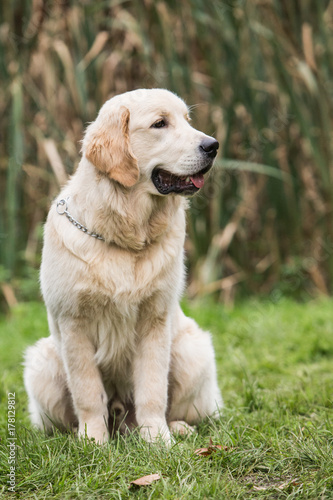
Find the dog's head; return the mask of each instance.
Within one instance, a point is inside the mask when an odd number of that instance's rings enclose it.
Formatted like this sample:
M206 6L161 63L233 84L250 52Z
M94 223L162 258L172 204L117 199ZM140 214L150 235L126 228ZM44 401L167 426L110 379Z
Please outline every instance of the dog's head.
M97 118L88 128L83 143L83 152L86 158L98 169L125 187L130 188L139 183L144 183L148 192L157 195L167 195L171 193L190 195L198 191L204 184L204 176L211 168L219 146L216 140L193 128L189 122L188 109L184 102L171 92L161 89L141 89L116 96L105 103L101 109Z

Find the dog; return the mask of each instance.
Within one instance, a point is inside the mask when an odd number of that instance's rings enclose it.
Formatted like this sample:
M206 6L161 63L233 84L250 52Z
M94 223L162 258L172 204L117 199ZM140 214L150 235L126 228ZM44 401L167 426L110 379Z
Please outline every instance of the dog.
M214 416L222 408L223 402L217 382L215 357L210 334L200 329L194 320L185 316L179 305L185 282L184 260L185 218L187 198L200 190L205 183L205 175L212 167L219 145L216 140L193 128L189 122L189 111L184 101L165 89L139 89L113 97L102 106L96 120L87 127L82 144L82 158L76 171L51 206L45 226L40 278L41 288L47 311L50 335L27 349L25 356L24 380L28 397L31 422L40 428L50 432L55 427L70 430L104 444L115 429L123 431L138 427L143 438L150 443L162 438L167 445L172 443L172 432L191 432L192 426L207 416Z

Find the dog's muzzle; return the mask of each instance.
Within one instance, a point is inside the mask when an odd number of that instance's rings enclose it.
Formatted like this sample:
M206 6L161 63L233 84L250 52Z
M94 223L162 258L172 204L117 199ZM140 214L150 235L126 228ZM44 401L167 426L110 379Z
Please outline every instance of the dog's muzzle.
M155 168L152 173L152 181L155 187L160 194L165 195L172 193L187 195L193 195L204 186L204 174L208 172L213 165L213 161L216 156L219 145L218 141L210 137L203 140L199 146L199 150L202 157L201 163L203 167L199 172L195 172L186 176L178 176L159 167Z

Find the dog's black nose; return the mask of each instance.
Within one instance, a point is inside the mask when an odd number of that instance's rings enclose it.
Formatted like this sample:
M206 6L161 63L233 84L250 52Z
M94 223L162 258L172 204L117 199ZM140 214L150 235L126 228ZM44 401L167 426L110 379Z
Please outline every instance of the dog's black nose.
M217 153L217 149L219 148L219 142L212 138L207 138L202 141L202 142L199 147L201 151L211 158L215 157Z

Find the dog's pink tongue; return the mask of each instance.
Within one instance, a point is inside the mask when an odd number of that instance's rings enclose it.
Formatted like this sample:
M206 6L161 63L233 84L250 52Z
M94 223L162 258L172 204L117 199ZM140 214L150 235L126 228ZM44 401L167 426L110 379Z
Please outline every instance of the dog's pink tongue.
M195 175L190 177L191 180L195 187L199 189L203 187L204 183L204 178L203 174L197 174Z

